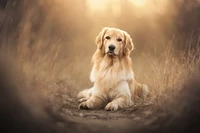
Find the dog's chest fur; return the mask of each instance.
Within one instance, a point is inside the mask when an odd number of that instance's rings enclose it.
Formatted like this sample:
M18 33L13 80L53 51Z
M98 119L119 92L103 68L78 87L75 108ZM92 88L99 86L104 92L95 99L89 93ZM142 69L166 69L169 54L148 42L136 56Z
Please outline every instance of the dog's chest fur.
M132 80L134 76L133 73L132 69L128 67L127 68L128 64L125 60L121 60L118 58L111 58L107 56L105 56L99 63L95 64L94 65L92 69L90 77L91 81L96 83L101 84L101 88L108 89L116 87L119 82L124 81L128 81Z

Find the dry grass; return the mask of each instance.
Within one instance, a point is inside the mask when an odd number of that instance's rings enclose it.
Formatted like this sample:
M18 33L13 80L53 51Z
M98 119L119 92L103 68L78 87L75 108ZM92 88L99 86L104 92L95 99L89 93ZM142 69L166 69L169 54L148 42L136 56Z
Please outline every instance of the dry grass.
M148 84L150 88L150 92L149 96L147 100L154 104L155 104L159 103L168 97L173 94L178 94L179 92L183 86L192 75L193 73L197 73L199 72L200 60L200 53L199 42L195 43L197 44L192 44L190 40L189 42L190 43L186 45L186 47L185 51L180 51L175 48L176 44L175 45L173 41L174 37L167 45L164 50L162 54L157 54L156 48L155 46L155 51L154 55L141 55L137 61L136 60L135 68L136 74L141 82Z
M78 91L85 88L81 86L90 87L89 74L91 65L90 64L90 55L86 56L83 52L81 56L73 56L65 54L62 50L63 42L56 41L52 43L50 37L47 41L40 38L37 39L40 41L36 41L32 48L27 47L25 42L30 39L29 35L26 31L26 38L21 40L21 43L17 47L17 59L21 65L21 69L27 76L26 80L28 82L36 87L41 89L46 92L46 91L54 94L59 93L66 94L75 97ZM139 61L135 61L134 69L136 76L140 82L145 83L150 87L150 95L146 101L154 104L158 103L167 97L174 92L179 92L183 84L187 81L190 74L199 71L198 69L200 61L200 52L198 44L196 48L191 49L191 44L189 44L186 51L182 52L175 50L174 46L173 41L170 41L168 45L162 54L157 54L156 49L154 55L150 56L146 54L137 57ZM45 49L42 44L48 44L49 48ZM23 33L20 35L24 37ZM132 57L133 61L134 63L134 57Z
M94 35L91 37L93 30L88 31L87 35L84 35L85 31L77 32L74 38L69 34L73 31L68 31L62 28L62 24L59 28L56 24L60 24L60 20L55 20L54 14L48 14L48 16L44 17L42 22L40 22L38 14L33 7L29 12L23 16L18 26L18 32L7 37L9 41L4 45L4 50L13 52L16 59L20 66L21 70L26 76L26 81L23 81L33 86L33 88L37 88L42 92L49 94L61 93L75 97L78 91L87 87L90 87L89 74L91 68L90 59L95 49L95 45L93 45ZM198 71L200 57L199 42L197 42L195 46L192 41L188 41L188 46L185 51L179 51L173 46L177 45L173 42L174 38L167 45L167 46L162 54L158 54L156 47L154 53L140 55L136 57L132 57L134 64L134 70L139 81L147 84L150 88L150 94L147 100L153 103L157 103L168 96L172 92L179 91L181 87L190 75L190 73ZM15 48L12 47L11 43L15 43Z

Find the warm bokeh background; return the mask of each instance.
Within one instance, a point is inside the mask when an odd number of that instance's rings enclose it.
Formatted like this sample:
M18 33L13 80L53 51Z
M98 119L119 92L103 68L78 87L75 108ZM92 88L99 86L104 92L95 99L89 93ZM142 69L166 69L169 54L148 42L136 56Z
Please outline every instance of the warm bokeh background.
M103 27L115 27L127 31L132 37L135 47L131 55L133 63L133 69L138 81L147 84L150 88L150 93L146 101L149 104L162 104L163 99L171 98L171 94L178 94L184 85L193 74L199 72L200 60L199 42L200 36L200 0L0 0L0 53L2 60L11 60L12 63L4 63L7 64L12 64L10 69L6 69L17 81L17 90L22 98L31 110L38 113L40 108L43 111L44 106L50 108L64 108L69 110L68 113L73 109L78 112L77 109L76 95L80 90L93 86L88 77L92 66L90 60L96 48L94 41L97 36ZM35 110L35 104L43 106ZM6 64L0 67L3 72ZM46 97L48 102L44 102ZM13 68L12 72L8 71ZM12 73L17 70L16 74ZM181 105L180 110L183 109Z
M126 31L130 34L133 39L135 45L135 49L132 54L132 58L135 66L135 73L146 72L144 71L149 68L141 67L145 70L140 70L141 66L146 65L147 61L152 59L150 57L160 56L166 49L170 45L178 51L182 51L186 49L188 44L196 45L198 41L200 17L199 16L199 2L195 0L164 0L160 1L156 0L83 0L66 0L37 0L33 1L25 0L7 0L8 2L2 11L1 24L1 49L2 49L12 46L11 51L22 63L24 71L30 75L31 72L32 78L43 78L38 80L53 82L51 80L64 81L70 81L73 85L75 82L76 89L82 89L91 85L89 79L89 73L91 68L90 59L96 48L94 41L101 29L106 26L111 27L117 27Z

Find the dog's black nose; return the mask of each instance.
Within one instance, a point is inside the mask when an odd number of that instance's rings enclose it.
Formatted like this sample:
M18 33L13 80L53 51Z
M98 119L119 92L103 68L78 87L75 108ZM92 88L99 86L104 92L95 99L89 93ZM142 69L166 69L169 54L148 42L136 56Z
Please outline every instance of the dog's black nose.
M109 46L109 50L113 51L115 48L116 47L112 44L110 45Z

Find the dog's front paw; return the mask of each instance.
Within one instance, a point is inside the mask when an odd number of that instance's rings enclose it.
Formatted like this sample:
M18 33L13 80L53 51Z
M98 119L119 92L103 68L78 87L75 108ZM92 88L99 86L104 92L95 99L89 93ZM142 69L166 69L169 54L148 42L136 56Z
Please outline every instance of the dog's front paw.
M82 98L77 101L80 103L85 102L89 99L87 98Z
M114 103L115 102L111 102L107 104L105 108L106 111L115 111L119 109L119 108L118 104Z
M93 104L89 102L85 101L79 104L79 109L92 109L93 108Z

